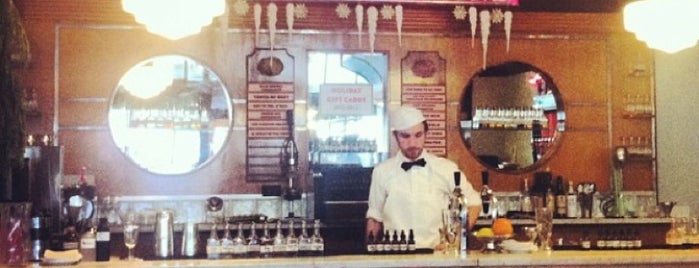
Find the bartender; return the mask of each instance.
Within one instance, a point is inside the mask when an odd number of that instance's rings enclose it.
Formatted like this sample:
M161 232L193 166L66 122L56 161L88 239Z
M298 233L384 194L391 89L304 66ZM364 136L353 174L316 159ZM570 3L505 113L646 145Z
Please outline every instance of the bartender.
M442 211L448 207L449 197L455 187L453 176L454 172L461 172L456 164L450 160L429 153L424 150L425 139L428 128L427 122L421 111L411 106L401 106L391 114L391 130L400 150L396 155L378 164L373 171L369 194L366 230L366 235L373 234L379 234L384 230L394 230L407 232L412 229L417 248L435 248L440 242L440 229L442 225ZM466 179L462 179L461 189L467 201L469 228L473 226L480 212L481 206L480 196ZM462 173L462 178L466 176Z

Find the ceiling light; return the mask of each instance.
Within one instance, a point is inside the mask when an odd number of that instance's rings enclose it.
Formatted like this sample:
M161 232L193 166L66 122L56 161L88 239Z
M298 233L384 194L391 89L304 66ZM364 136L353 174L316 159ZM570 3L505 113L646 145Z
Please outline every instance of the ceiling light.
M208 0L204 1L196 0L122 0L122 6L123 10L134 15L136 22L145 25L147 30L152 33L174 40L199 33L202 27L211 24L213 18L217 16L221 15L225 12L226 4L225 0Z
M623 12L624 16L624 25L626 30L635 34L637 39L644 42L651 48L671 53L695 46L699 37L699 28L695 26L699 24L699 1L695 0L643 0L630 3L626 5Z

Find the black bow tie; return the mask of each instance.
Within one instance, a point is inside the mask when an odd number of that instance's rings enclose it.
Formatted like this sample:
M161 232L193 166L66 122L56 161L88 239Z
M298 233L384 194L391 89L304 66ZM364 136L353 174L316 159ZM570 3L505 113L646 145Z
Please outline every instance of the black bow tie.
M424 167L426 164L426 162L423 157L413 162L403 162L400 167L406 171L407 171L412 168L412 167L417 165L418 166Z

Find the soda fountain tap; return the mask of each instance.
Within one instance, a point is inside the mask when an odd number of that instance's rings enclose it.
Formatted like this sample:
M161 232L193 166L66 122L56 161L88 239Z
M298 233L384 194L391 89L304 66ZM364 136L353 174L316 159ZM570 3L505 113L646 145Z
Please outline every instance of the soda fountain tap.
M624 164L627 160L628 152L626 147L619 146L615 148L614 155L613 176L612 180L614 204L614 209L609 213L611 217L624 217L625 215L624 206L622 197L623 183L623 170Z
M455 187L449 198L449 206L447 210L448 215L444 221L444 232L445 240L448 244L449 248L456 247L455 249L461 257L465 257L467 253L468 218L467 202L461 190L460 184L461 178L461 171L454 171L454 177Z
M282 150L280 155L280 159L283 176L287 180L288 184L284 192L283 196L285 200L289 201L289 217L292 218L294 217L293 201L301 199L301 192L295 184L298 180L299 175L298 172L298 150L297 145L294 139L294 119L293 110L286 110L286 118L288 129L288 136L285 140L282 146Z

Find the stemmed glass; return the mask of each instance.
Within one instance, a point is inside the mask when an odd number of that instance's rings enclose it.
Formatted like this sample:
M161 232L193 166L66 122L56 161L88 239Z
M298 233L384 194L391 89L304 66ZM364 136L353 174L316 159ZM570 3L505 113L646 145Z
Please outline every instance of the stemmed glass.
M137 225L135 221L129 220L123 225L123 229L124 243L128 250L128 255L127 260L136 260L133 255L133 249L136 245L138 240L139 234L139 225Z

